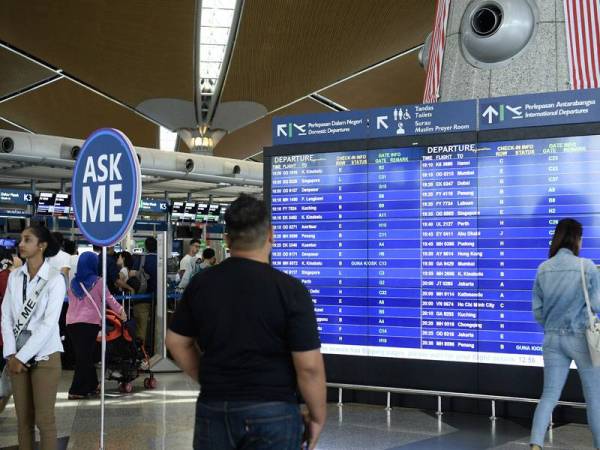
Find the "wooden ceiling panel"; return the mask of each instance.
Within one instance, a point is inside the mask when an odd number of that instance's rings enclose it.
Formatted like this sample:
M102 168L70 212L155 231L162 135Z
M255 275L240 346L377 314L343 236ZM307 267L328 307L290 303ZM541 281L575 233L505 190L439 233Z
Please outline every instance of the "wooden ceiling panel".
M2 69L0 72L0 97L4 97L10 94L18 92L34 84L49 78L55 75L55 73L14 53L0 47L0 66Z
M158 127L135 113L66 79L62 79L0 104L0 116L25 127L37 133L81 139L86 139L96 128L111 127L119 129L125 133L135 145L154 148L158 148Z
M110 95L132 106L151 98L174 98L193 101L193 60L195 0L159 1L130 0L126 1L104 0L63 0L55 2L16 0L2 0L2 13L0 17L0 40L50 64Z
M222 96L222 101L253 101L264 105L268 110L272 110L311 93L374 64L421 44L433 26L435 0L331 0L325 1L303 0L252 0L245 3L237 38Z
M243 159L256 154L262 151L264 147L272 145L272 118L275 116L280 116L327 112L331 112L331 110L311 99L304 99L272 114L270 114L250 124L227 135L219 142L214 151L214 156Z
M416 51L387 63L332 87L319 92L319 94L330 99L339 104L351 109L365 109L403 104L421 103L425 84L426 73L419 63Z

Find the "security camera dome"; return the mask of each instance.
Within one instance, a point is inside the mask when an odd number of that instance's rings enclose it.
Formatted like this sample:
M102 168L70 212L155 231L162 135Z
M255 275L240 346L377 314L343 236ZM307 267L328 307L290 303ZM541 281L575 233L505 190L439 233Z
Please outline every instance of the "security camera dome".
M514 57L524 50L527 45L531 40L536 28L537 6L532 0L474 0L466 9L461 22L461 46L466 59L476 67L487 68L507 63Z

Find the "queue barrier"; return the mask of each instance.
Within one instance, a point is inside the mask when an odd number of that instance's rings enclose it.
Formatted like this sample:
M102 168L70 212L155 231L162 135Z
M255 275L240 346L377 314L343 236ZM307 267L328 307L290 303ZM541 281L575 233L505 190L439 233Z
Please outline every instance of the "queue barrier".
M120 302L127 301L145 301L152 300L154 294L121 294L117 295L113 295L114 299ZM169 292L167 295L167 300L172 300L179 301L181 298L181 292ZM66 303L68 303L68 298L69 297L65 296L64 301Z
M118 301L133 301L152 300L154 294L150 293L148 294L129 294L113 295L114 299Z
M338 406L343 407L342 397L344 389L351 390L378 392L387 392L387 398L385 410L391 412L391 394L420 395L437 397L437 409L436 414L439 418L443 415L442 406L442 398L467 398L479 400L491 400L491 416L489 417L492 422L496 421L496 401L500 401L526 403L539 403L539 399L507 396L500 396L485 394L464 393L458 392L427 390L404 388L400 388L334 383L327 383L328 388L338 389ZM586 403L563 401L559 401L557 405L586 409ZM550 425L552 427L552 420Z

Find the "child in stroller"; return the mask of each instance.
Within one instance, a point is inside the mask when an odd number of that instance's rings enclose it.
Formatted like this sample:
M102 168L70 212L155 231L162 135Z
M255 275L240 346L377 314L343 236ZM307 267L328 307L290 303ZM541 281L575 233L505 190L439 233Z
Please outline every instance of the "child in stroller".
M107 309L106 314L106 379L118 381L120 393L131 393L133 389L132 381L136 379L141 373L147 373L149 376L144 379L144 387L147 389L155 389L158 383L153 373L149 369L149 359L141 342L135 338L135 331L133 321L128 321L124 322L113 312Z

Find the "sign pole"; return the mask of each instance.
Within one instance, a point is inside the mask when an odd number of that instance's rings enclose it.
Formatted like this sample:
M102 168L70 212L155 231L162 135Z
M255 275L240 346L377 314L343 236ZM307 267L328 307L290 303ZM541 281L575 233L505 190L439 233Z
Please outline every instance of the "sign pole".
M100 450L104 450L104 431L105 425L104 421L105 417L105 381L106 335L106 284L107 262L107 247L103 245L102 250L102 308L101 355L101 419L100 442Z
M77 226L85 238L92 244L102 247L102 287L101 340L101 379L100 384L101 406L101 415L99 449L104 450L105 426L105 385L106 363L106 299L107 249L123 239L132 227L137 217L142 189L140 164L135 150L127 136L118 130L110 128L104 128L95 131L87 138L78 154L72 177L72 207Z

